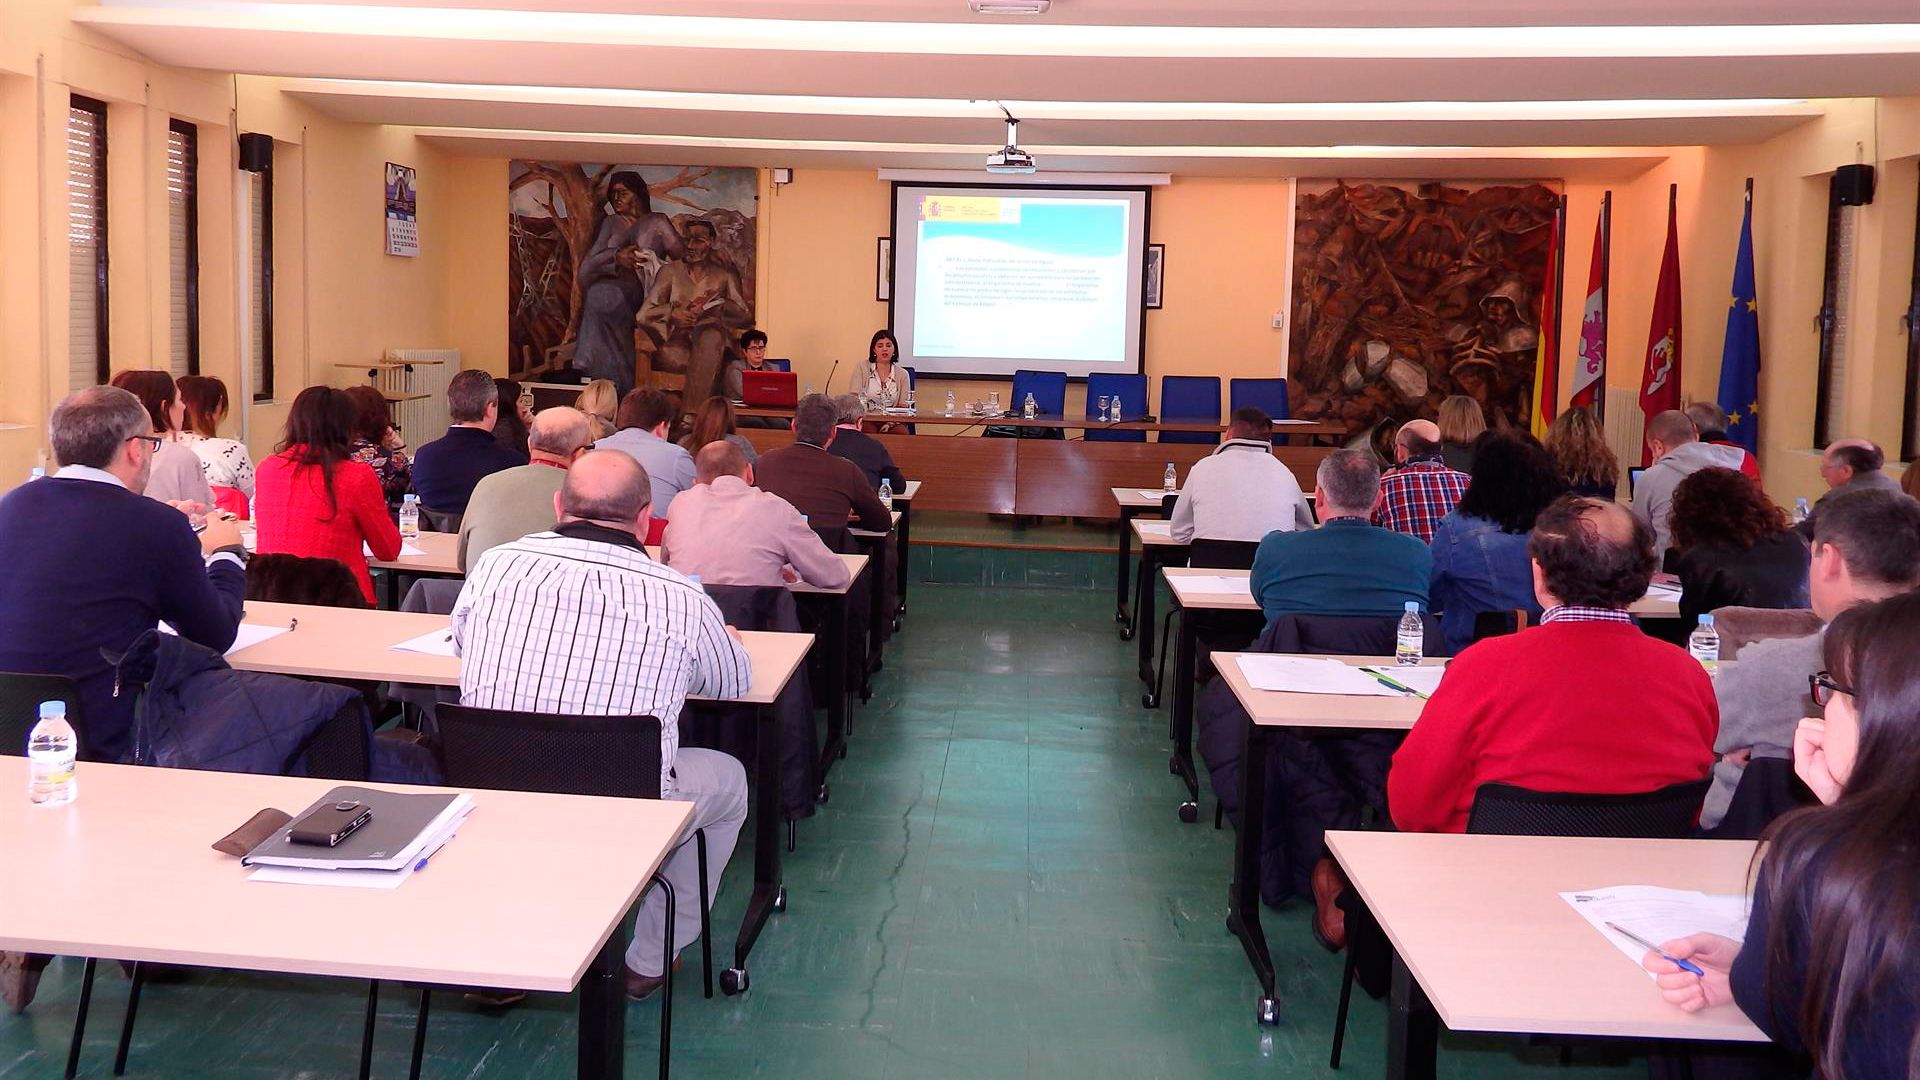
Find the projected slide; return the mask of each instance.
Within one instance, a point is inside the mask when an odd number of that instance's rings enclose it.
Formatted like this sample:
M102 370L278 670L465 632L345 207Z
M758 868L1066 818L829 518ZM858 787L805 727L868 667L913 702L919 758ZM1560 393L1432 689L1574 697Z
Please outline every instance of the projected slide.
M1139 359L1140 256L1144 233L1145 194L1137 191L1006 190L902 187L896 197L894 322L907 361L925 373L1003 375L1025 366L1072 374L1137 371Z

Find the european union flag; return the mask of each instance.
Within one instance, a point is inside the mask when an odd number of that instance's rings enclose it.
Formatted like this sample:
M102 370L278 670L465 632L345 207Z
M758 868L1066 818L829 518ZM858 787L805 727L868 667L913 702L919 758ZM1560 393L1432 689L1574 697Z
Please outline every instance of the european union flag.
M1758 379L1761 362L1752 234L1752 194L1748 191L1733 278L1732 295L1727 320L1718 391L1718 403L1728 416L1727 438L1757 453L1758 405Z

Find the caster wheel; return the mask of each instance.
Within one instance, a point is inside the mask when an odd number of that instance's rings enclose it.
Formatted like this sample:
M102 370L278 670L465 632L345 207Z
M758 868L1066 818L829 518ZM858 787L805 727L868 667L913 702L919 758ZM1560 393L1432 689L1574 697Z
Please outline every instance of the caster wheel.
M1198 812L1197 804L1193 802L1183 802L1178 809L1179 819L1184 823L1191 824L1197 822Z
M904 619L897 616L894 620L892 626L893 631L898 634L902 629Z
M1273 1026L1278 1024L1277 1002L1272 998L1260 998L1257 1003L1257 1019L1260 1024L1266 1026Z
M827 805L830 799L830 790L828 785L823 783L820 787L816 795L816 803L819 805Z
M1142 695L1142 706L1151 710L1159 707L1159 698L1157 694L1147 693Z
M844 760L848 757L848 749L845 745L841 745L838 750L837 755L839 759Z
M1133 641L1135 634L1133 627L1123 627L1120 633L1121 640L1126 641Z
M735 996L748 990L750 984L749 975L746 969L740 968L727 968L721 972L720 983L723 994L727 996Z
M1114 615L1116 623L1124 625L1127 621L1127 616L1125 612L1116 611L1115 616Z
M1168 765L1169 773L1175 775L1179 775L1179 770L1175 761L1170 757L1168 761Z
M788 894L785 886L780 886L777 890L772 906L774 911L779 912L786 912L788 905Z

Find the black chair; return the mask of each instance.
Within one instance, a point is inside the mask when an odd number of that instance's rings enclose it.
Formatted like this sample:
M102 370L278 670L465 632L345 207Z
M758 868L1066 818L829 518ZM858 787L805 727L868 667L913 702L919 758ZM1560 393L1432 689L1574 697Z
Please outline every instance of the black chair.
M1487 783L1477 789L1467 825L1467 833L1564 837L1604 837L1674 839L1690 837L1712 782L1710 778L1675 784L1649 792L1620 795L1542 792L1502 783ZM1356 967L1355 931L1378 935L1380 931L1369 916L1364 930L1350 928L1348 952L1336 1014L1330 1068L1338 1070ZM1563 1048L1563 1064L1568 1060L1571 1048Z
M253 556L247 565L245 600L363 609L369 607L355 575L346 565L336 560L277 553L266 553Z
M1476 612L1471 642L1476 643L1487 638L1510 635L1537 623L1531 614L1523 609L1503 609Z
M647 799L661 799L661 721L651 716L577 716L485 709L450 704L438 706L439 750L448 786ZM707 850L705 830L694 830L697 857L704 997L713 993ZM660 1076L667 1077L671 1018L674 899L670 882L657 874L653 880L667 892L668 908L665 937L666 978L662 988ZM424 1043L424 1027L431 987L423 987L415 1038L415 1079Z
M1811 792L1795 775L1791 759L1757 757L1750 760L1736 785L1725 813L1717 825L1702 832L1704 839L1757 840L1774 820L1784 814L1817 802Z
M421 505L420 510L421 527L427 531L450 533L456 533L460 531L463 517L463 513L433 510Z
M1236 541L1196 538L1188 546L1187 567L1192 568L1250 570L1258 547L1258 541ZM1257 612L1249 613L1211 612L1226 637L1238 639L1241 646L1259 634L1264 623L1264 616ZM1163 618L1159 641L1159 656L1152 695L1156 701L1160 698L1168 655L1172 621L1175 611L1170 609ZM1195 669L1196 680L1203 683L1211 679L1209 654L1224 647L1219 641L1203 643L1198 653L1200 660ZM1175 496L1162 498L1166 517L1171 518ZM1231 618L1245 613L1243 618Z

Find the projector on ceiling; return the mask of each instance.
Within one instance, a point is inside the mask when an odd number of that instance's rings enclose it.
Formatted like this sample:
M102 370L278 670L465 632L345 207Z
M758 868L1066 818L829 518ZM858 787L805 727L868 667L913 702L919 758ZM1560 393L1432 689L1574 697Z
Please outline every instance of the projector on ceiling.
M988 156L986 163L986 172L997 174L1032 174L1038 170L1033 158L1029 153L1015 146L1009 146Z

